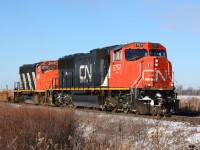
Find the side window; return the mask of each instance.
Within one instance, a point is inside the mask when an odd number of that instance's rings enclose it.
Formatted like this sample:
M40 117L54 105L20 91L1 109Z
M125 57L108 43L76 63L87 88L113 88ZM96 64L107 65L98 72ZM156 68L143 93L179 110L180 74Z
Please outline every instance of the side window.
M42 73L43 73L48 70L49 66L47 65L43 65L42 68Z
M113 63L115 61L121 61L122 59L122 50L115 50L117 51L113 51L112 59Z

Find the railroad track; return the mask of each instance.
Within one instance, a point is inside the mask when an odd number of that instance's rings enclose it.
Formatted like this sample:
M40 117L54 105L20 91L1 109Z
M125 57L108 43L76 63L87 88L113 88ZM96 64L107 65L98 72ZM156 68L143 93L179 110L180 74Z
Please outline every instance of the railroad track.
M170 121L177 122L190 123L192 125L200 125L200 114L197 112L186 112L182 111L177 114L172 115L169 117L158 116L146 115L140 115L132 113L127 114L122 112L114 112L116 113L109 111L100 111L96 109L92 108L93 109L87 108L76 108L76 110L90 113L101 113L111 115L117 116L116 115L122 116L135 117L141 118L152 119L164 121ZM34 105L36 104L30 102L30 101L25 102L27 103L9 103L9 104L16 105L31 105L36 107L38 107ZM69 106L61 106L61 107L49 106L57 109L63 108L64 107L69 108ZM48 105L39 105L42 107L46 107L50 105ZM1 101L1 103L3 103L8 104L8 103L9 102Z

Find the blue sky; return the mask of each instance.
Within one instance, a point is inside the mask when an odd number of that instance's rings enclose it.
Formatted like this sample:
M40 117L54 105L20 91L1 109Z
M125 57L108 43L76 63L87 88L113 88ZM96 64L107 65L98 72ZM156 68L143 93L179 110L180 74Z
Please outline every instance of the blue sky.
M150 42L157 42L163 44L168 50L168 59L172 62L175 75L176 84L180 84L186 87L191 87L200 88L200 48L198 47L200 43L200 1L192 0L0 0L0 62L2 66L0 76L0 89L4 89L7 84L12 90L13 83L19 79L18 70L19 66L45 60L54 59L77 52L87 52L92 49L117 44L122 44L135 41Z

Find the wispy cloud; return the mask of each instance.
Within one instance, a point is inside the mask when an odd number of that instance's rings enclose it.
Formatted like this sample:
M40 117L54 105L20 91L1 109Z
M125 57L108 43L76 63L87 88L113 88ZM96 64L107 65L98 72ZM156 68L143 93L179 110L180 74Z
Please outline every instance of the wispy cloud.
M163 18L164 18L164 27L169 30L177 30L181 29L182 30L186 30L190 32L197 33L199 34L200 32L200 3L195 3L197 4L180 4L172 6L165 10L166 11Z

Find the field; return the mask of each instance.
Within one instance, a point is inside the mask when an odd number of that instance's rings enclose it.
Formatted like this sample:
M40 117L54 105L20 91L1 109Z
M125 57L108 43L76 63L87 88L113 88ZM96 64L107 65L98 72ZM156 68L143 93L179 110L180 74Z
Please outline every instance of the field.
M0 149L18 149L16 150L29 149L58 149L60 148L65 149L65 146L71 149L70 141L68 137L75 134L76 124L76 118L74 113L72 109L59 110L51 109L47 107L39 107L23 106L10 104L0 103L0 123L1 121L0 128Z
M200 112L200 96L191 96L182 95L178 96L178 99L180 99L180 103L179 106L181 111L185 111L196 112Z
M1 90L3 91L0 91L0 101L6 101L10 99L13 99L14 95L12 90L7 90L9 91L5 90Z
M93 150L105 149L108 150L112 149L117 150L137 150L142 149L147 150L153 149L157 150L164 149L168 150L181 149L189 149L189 147L193 147L199 150L200 140L200 125L192 125L188 123L182 123L158 120L157 118L153 119L148 119L110 114L103 112L93 112L86 109L74 109L63 107L63 108L28 105L23 105L4 103L0 103L0 149L27 149L34 150L39 149L54 150L58 149L65 150L77 150L81 149L86 150L92 149Z

